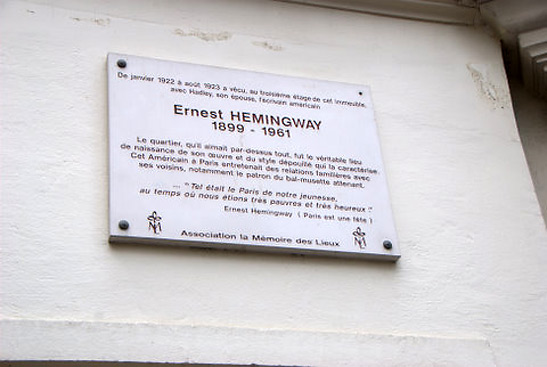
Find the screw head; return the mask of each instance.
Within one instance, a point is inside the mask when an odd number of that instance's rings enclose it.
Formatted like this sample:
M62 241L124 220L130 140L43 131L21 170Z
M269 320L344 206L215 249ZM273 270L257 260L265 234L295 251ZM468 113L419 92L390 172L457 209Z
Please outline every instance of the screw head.
M393 246L391 241L387 240L385 240L384 242L383 240L383 245L385 249L390 250L391 250Z
M123 230L127 230L129 227L130 226L128 221L126 220L120 220L118 224L119 228Z
M127 65L127 64L126 60L120 59L117 62L117 66L121 68L125 68Z

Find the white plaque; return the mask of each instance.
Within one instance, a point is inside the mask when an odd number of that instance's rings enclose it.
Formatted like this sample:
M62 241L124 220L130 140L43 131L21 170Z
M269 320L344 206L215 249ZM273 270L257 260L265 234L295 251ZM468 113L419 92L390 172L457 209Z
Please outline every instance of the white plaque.
M227 249L273 251L334 256L369 257L394 261L400 257L369 89L365 86L282 76L114 54L108 55L110 178L110 241L209 247Z

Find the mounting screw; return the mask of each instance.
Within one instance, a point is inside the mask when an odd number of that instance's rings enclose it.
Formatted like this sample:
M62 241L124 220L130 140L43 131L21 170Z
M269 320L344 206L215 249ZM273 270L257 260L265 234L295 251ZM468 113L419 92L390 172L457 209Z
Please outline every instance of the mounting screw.
M120 68L125 68L127 66L127 62L125 60L121 59L120 58L117 62L117 66Z
M120 220L118 224L119 228L123 230L127 230L129 227L130 226L128 221L124 220Z
M388 250L391 250L393 246L391 241L387 240L386 239L383 243L384 248Z
M361 96L364 94L362 93L364 92L360 91L357 93Z

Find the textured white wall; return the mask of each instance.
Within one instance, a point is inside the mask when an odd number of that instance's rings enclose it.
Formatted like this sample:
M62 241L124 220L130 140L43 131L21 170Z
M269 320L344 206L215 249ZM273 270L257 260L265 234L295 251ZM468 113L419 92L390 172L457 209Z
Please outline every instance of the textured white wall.
M265 1L115 1L0 1L1 131L2 165L0 359L73 359L328 366L439 365L546 366L547 285L544 278L547 255L547 236L515 125L498 43L479 29L409 21ZM402 255L398 264L170 248L111 246L107 243L107 135L106 52L117 52L164 59L371 85Z

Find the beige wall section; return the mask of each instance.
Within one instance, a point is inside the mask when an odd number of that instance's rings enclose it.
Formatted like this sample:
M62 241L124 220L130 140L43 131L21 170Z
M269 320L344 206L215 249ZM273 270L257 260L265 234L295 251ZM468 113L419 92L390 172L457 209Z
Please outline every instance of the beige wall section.
M60 1L0 1L1 128L2 166L0 359L66 359L321 366L450 365L542 366L547 364L547 284L544 279L547 237L515 124L498 43L479 29L386 18L268 1ZM370 85L402 252L398 264L151 247L109 246L107 242L107 134L106 53L113 52L297 76Z

